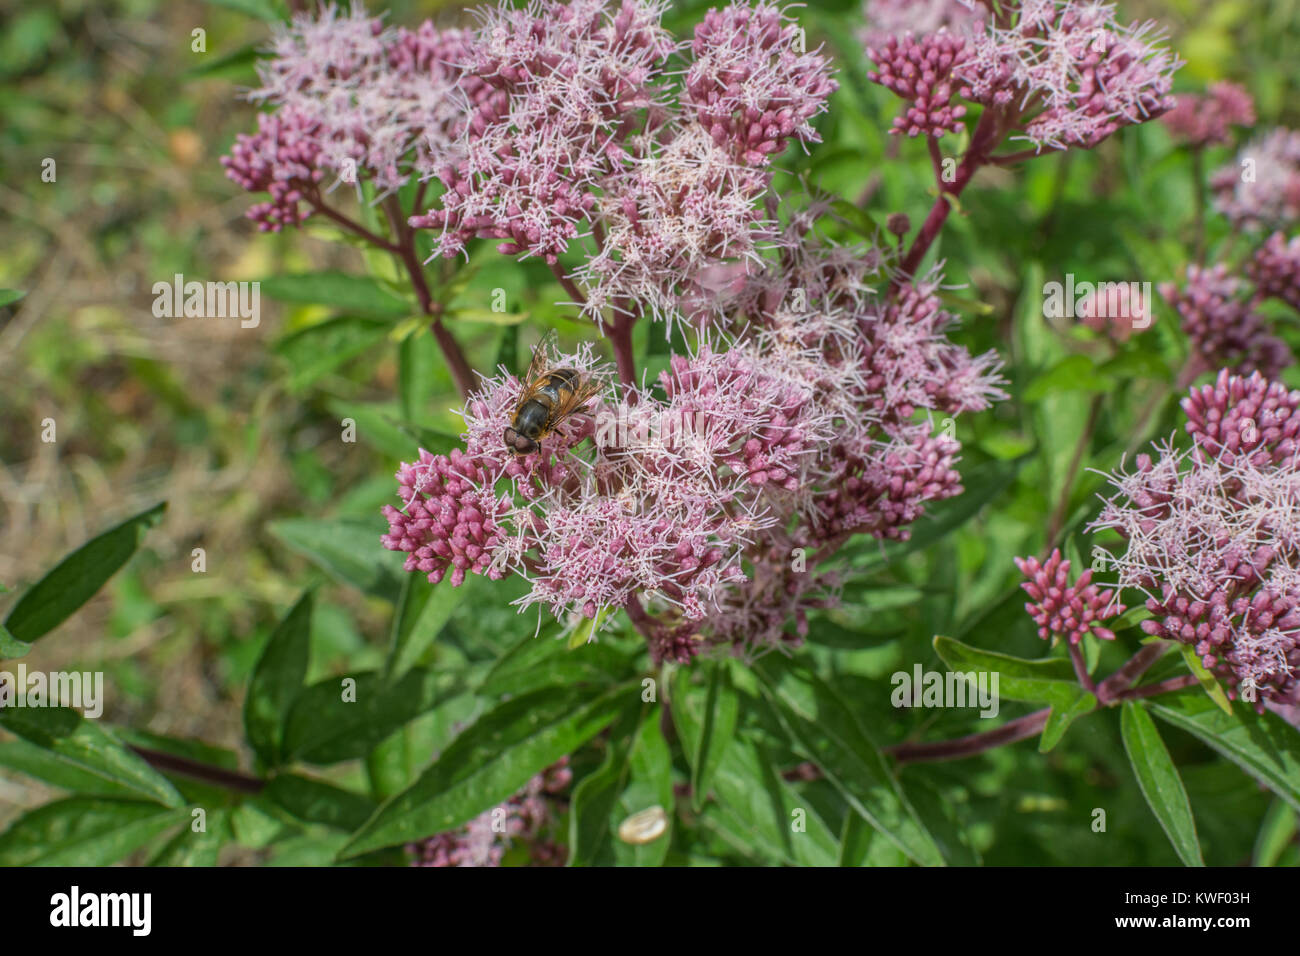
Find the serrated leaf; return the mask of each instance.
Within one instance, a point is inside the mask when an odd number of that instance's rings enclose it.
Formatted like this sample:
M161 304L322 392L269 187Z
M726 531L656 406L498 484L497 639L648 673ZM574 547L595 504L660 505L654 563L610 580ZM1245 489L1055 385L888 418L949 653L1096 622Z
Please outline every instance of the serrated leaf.
M116 862L189 816L189 810L170 808L154 802L121 800L93 797L73 797L46 804L19 817L0 837L0 866L105 866Z
M609 866L615 864L614 833L611 820L630 772L628 758L639 714L629 709L622 714L609 735L605 759L594 771L586 775L573 789L569 818L569 857L566 865L573 867L594 866Z
M327 826L350 833L363 825L375 810L375 803L364 795L340 788L322 781L295 774L280 774L269 782L262 796L280 807L300 821Z
M269 766L278 766L282 759L285 724L294 701L301 690L306 676L308 665L313 594L309 591L303 595L273 632L254 669L246 697L244 712L245 731L250 744L262 762Z
M354 858L368 851L401 844L456 827L517 792L533 775L581 746L608 725L636 694L636 685L628 684L594 696L590 690L564 687L547 688L513 698L485 714L463 732L409 788L385 802L340 852L340 859Z
M220 850L231 838L228 812L222 808L206 813L205 828L197 832L193 828L193 816L171 839L167 841L149 861L148 866L175 867L213 867L218 865Z
M400 727L434 706L439 701L435 674L416 668L397 681L387 682L376 672L329 678L302 689L294 701L284 723L283 759L325 765L362 757ZM344 700L343 679L355 681L355 686L349 685L349 698L355 689L355 700Z
M70 616L97 592L135 553L146 531L158 523L167 507L163 502L137 514L93 539L67 556L53 569L26 591L10 611L3 624L14 640L30 643L47 633Z
M0 726L21 738L16 748L12 743L0 750L0 762L35 777L65 788L79 787L89 794L142 798L173 807L181 805L182 797L168 780L120 742L111 732L68 708L27 708L7 707L0 710Z
M851 709L829 687L807 668L786 662L778 665L770 656L755 663L753 671L796 750L815 763L851 806L911 858L924 865L941 865L945 862L934 840L911 807L878 750Z
M1121 715L1121 733L1124 745L1141 790L1148 803L1179 857L1186 866L1204 866L1189 800L1180 776L1153 722L1141 702L1129 700L1123 703Z
M1165 695L1147 704L1155 716L1195 736L1212 749L1229 759L1290 804L1295 809L1300 810L1300 736L1293 727L1273 713L1256 714L1250 707L1236 703L1231 716L1225 714L1207 697L1198 691L1194 694Z

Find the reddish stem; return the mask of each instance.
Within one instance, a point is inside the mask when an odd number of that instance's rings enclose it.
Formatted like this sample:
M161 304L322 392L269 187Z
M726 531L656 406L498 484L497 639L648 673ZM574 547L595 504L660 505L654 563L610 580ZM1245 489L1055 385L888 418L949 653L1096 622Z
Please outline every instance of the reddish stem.
M975 755L996 747L1015 742L1034 736L1042 731L1050 714L1050 708L1046 708L1007 723L995 729L951 740L928 743L906 743L884 748L884 752L894 757L900 765L908 763L959 759Z

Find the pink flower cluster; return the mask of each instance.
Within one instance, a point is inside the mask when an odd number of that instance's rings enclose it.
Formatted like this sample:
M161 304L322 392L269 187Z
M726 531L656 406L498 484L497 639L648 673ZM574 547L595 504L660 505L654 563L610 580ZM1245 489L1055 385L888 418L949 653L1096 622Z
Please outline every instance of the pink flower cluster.
M1087 632L1100 639L1114 640L1114 632L1100 623L1122 615L1126 608L1115 600L1115 591L1101 590L1092 582L1092 569L1084 571L1072 585L1069 581L1070 561L1063 559L1057 548L1044 565L1034 557L1014 559L1016 565L1027 580L1020 585L1034 600L1025 604L1025 609L1038 626L1038 635L1044 639L1063 637L1071 644L1077 644Z
M735 4L709 11L696 28L691 46L694 59L684 78L688 108L713 142L744 166L763 166L785 149L791 136L804 143L821 141L809 120L825 109L827 100L836 87L820 54L803 51L801 33L773 4L761 2L752 8Z
M1294 360L1285 342L1267 331L1264 318L1255 309L1258 300L1246 298L1248 284L1230 273L1225 265L1219 264L1209 268L1188 265L1186 284L1181 290L1172 283L1162 283L1159 291L1178 313L1195 352L1205 368L1230 367L1246 374L1257 370L1267 377L1273 377Z
M366 179L381 193L397 189L414 174L425 175L464 123L466 110L453 63L461 57L466 38L459 30L438 31L427 21L415 31L385 29L380 19L369 17L358 3L346 14L327 2L314 14L297 14L289 25L277 26L269 58L258 63L261 86L247 94L251 101L271 107L273 112L260 114L258 133L238 136L230 155L221 159L229 177L248 191L269 191L272 201L252 207L248 213L264 231L278 231L285 225L298 225L312 213L300 206L305 201L316 203L327 174L338 184L358 185Z
M409 552L408 568L441 576L446 567L477 573L518 572L532 583L518 606L545 605L559 619L645 605L654 617L650 643L654 656L680 660L713 643L744 650L788 646L807 628L806 613L832 599L835 581L807 570L854 533L904 540L928 503L960 492L957 440L935 432L930 416L981 410L1002 396L993 355L974 358L945 338L954 318L940 308L935 277L884 300L865 283L869 274L885 267L879 252L828 245L809 233L812 217L799 215L772 258L732 297L730 314L744 331L731 342L702 342L687 354L674 356L656 384L626 389L618 402L610 391L543 444L542 452L516 460L500 440L520 391L518 381L504 374L487 380L466 406L466 452L445 460L426 457L399 473L405 508L390 508L386 546ZM589 344L576 354L553 356L550 362L602 377ZM493 483L508 490L494 500Z
M1173 137L1180 142L1194 148L1228 144L1232 142L1231 126L1250 127L1256 122L1253 97L1239 84L1227 82L1210 83L1206 95L1183 94L1177 95L1175 107L1162 117L1162 121Z
M1218 672L1235 694L1262 706L1264 701L1295 703L1300 697L1300 462L1295 453L1300 395L1256 375L1243 379L1224 370L1213 385L1195 391L1183 403L1194 445L1184 453L1160 445L1158 460L1140 454L1134 473L1117 472L1111 479L1116 491L1091 527L1115 529L1125 539L1124 551L1113 558L1119 586L1143 590L1153 618L1141 624L1146 633L1192 645L1206 667Z
M505 8L487 11L463 62L464 76L491 89L437 174L446 188L437 207L411 218L412 226L437 230L436 252L456 256L473 237L499 239L502 253L543 257L550 264L581 239L587 259L574 275L588 316L627 312L634 301L657 318L670 318L680 311L706 322L718 289L708 273L758 259L760 245L772 236L772 224L759 200L769 192L773 160L793 139L805 144L819 139L811 123L836 87L825 56L802 48L802 32L775 5L734 3L706 14L688 45L692 55L681 74L667 68L679 46L659 23L666 4L650 0L542 0L521 11Z
M567 756L531 779L522 790L499 807L486 811L460 828L420 840L407 846L414 866L441 867L500 867L506 851L516 842L527 844L533 865L561 865L564 860L565 848L546 834L556 818L552 805L573 780Z
M1124 25L1117 23L1115 5L1081 0L1022 0L997 18L964 20L959 27L927 33L868 34L868 53L880 67L872 76L911 104L895 122L894 131L937 136L957 129L965 108L952 102L957 96L1001 111L1000 121L1038 149L1092 148L1123 126L1148 122L1173 108L1172 75L1181 63L1159 44L1161 37L1151 23Z
M865 46L872 47L885 42L888 38L935 33L944 30L953 33L967 33L979 27L985 13L982 7L962 0L865 0L862 11L867 26L861 35Z
M1215 196L1215 208L1229 218L1236 226L1251 229L1288 228L1300 219L1300 131L1276 129L1250 140L1240 151L1234 161L1218 170L1211 178L1210 184Z
M1258 296L1266 298L1276 298L1300 312L1300 236L1294 237L1288 241L1281 232L1276 232L1258 249L1246 267L1247 276L1255 283Z

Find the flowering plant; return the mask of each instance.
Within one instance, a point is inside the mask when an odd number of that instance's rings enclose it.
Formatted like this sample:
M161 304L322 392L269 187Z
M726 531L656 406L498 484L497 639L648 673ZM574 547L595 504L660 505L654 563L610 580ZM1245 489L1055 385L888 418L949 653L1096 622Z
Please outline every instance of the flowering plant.
M276 22L242 97L258 111L220 159L266 249L331 257L330 268L263 279L260 290L286 306L284 393L309 407L316 436L334 430L357 482L270 526L277 542L326 573L277 621L250 665L242 720L251 767L142 733L107 735L86 758L87 718L0 709L0 725L33 749L78 754L113 787L72 798L157 804L155 826L132 829L162 862L247 841L253 814L284 823L259 851L301 838L311 861L463 866L727 863L879 865L1023 862L1013 848L1030 841L1034 862L1238 862L1261 827L1223 835L1208 774L1244 767L1232 795L1287 837L1267 862L1289 855L1300 793L1300 399L1293 359L1300 299L1300 132L1256 126L1262 112L1245 86L1223 80L1191 92L1174 32L1093 0L866 0L849 30L825 11L746 0L692 12L661 0L529 0L412 26L329 1ZM20 597L0 630L0 655L17 657L106 582L162 513L154 508L93 540ZM1102 812L1057 841L1020 840L1069 795ZM174 827L201 787L233 792L210 839ZM0 836L0 862L50 862L35 832L38 809ZM325 666L326 631L356 615L354 654ZM387 650L368 647L362 633L391 604ZM1047 807L1005 798L1039 787ZM24 749L13 760L54 773Z

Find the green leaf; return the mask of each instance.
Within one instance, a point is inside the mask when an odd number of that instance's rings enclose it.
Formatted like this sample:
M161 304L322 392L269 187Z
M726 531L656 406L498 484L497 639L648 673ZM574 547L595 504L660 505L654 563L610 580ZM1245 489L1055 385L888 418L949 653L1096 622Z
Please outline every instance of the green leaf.
M1033 380L1026 388L1022 396L1024 402L1038 402L1047 396L1076 391L1103 393L1113 390L1115 384L1113 379L1099 373L1093 360L1087 356L1076 354L1062 359L1045 372Z
M941 865L945 862L931 834L926 830L851 708L808 668L789 663L777 665L770 656L755 663L754 672L795 748L816 764L855 810L915 861L924 865Z
M4 625L0 623L0 660L21 658L31 651L33 644L16 640Z
M490 699L497 699L507 695L516 696L548 686L592 686L605 687L630 675L632 662L626 654L606 643L590 644L569 652L563 641L545 637L526 637L502 657L488 674L478 691L480 696Z
M355 315L395 319L411 315L413 307L388 291L383 285L373 278L330 271L306 274L275 276L260 280L260 291L271 299L291 304L324 304Z
M330 319L299 329L278 341L274 347L275 352L286 359L292 369L286 386L292 391L300 390L349 360L362 354L385 339L392 323L383 320L353 316L343 316Z
M605 759L598 768L583 778L573 790L569 819L569 851L568 866L610 866L616 863L614 846L616 824L611 824L630 771L628 760L638 713L630 710L622 714L609 736Z
M290 548L312 561L339 581L395 604L401 595L402 554L384 549L380 543L381 529L373 521L362 518L322 519L286 519L270 524L270 531Z
M1127 754L1143 794L1179 857L1186 866L1204 866L1188 797L1177 770L1151 718L1139 701L1128 700L1123 703L1121 717L1121 733Z
M1240 703L1234 704L1232 716L1225 715L1209 698L1199 692L1194 694L1165 695L1147 705L1157 717L1195 736L1212 749L1232 761L1295 808L1300 811L1300 736L1293 727L1273 713L1256 714L1251 708Z
M595 635L598 631L607 614L607 609L602 608L592 617L581 617L567 639L566 644L567 650L575 650L595 642Z
M830 209L842 222L861 237L874 241L879 235L881 231L871 215L857 206L845 199L836 199L830 203Z
M90 541L64 558L58 565L24 593L5 619L4 626L14 640L30 643L47 633L70 616L97 592L108 579L130 559L148 529L159 522L166 507L164 501L132 517Z
M294 774L279 774L268 784L262 795L299 820L351 832L362 826L375 810L374 802L362 795L321 781Z
M432 335L428 333L408 336L399 346L399 395L401 416L407 422L413 422L421 419L427 414L437 387L438 373L445 372L437 344Z
M0 289L0 308L6 307L19 301L25 297L26 292L24 291L9 289Z
M747 856L757 853L768 861L800 866L835 866L839 859L839 841L806 798L782 777L772 756L747 735L738 735L727 750L716 773L714 785L717 800L709 805L702 816L728 843Z
M387 682L377 673L363 673L349 676L355 683L355 700L344 700L343 677L328 678L302 690L293 703L285 723L283 753L286 761L295 760L324 765L362 757L396 730L436 704L438 698L435 673L416 668L395 682Z
M739 699L732 682L728 662L715 660L706 666L707 693L703 695L691 692L688 670L679 670L676 686L684 692L680 697L675 694L673 713L685 741L689 742L687 756L692 769L691 779L694 807L698 812L707 798L714 775L735 733L739 714Z
M85 797L73 797L46 804L21 816L0 836L0 866L105 866L116 862L189 816L189 810L170 808L151 802Z
M332 399L327 402L328 409L341 420L351 418L355 421L357 437L383 454L396 460L411 461L415 459L417 450L422 447L434 453L445 453L460 445L459 436L402 420L398 404L390 402L369 403L354 400Z
M21 738L0 748L0 763L59 786L97 795L142 798L173 807L181 805L182 797L169 781L121 743L112 733L69 708L27 708L7 707L0 710L0 726Z
M1220 709L1228 715L1232 715L1232 707L1225 692L1214 675L1205 668L1199 656L1192 645L1177 643L1176 645L1191 673L1196 676L1199 684Z
M892 843L879 833L858 813L850 812L845 815L844 825L841 832L839 866L844 867L868 866L873 867L892 867L907 866L908 857Z
M294 701L302 689L308 666L313 595L310 590L303 595L273 632L254 669L246 697L244 712L245 731L250 743L260 760L268 766L278 766L281 761L286 721Z
M149 866L178 867L214 867L218 865L220 848L231 840L229 813L223 809L216 809L206 814L205 829L198 831L193 830L193 816L191 810L191 819L168 841L159 850L149 861Z
M505 326L517 326L526 320L530 316L527 311L517 312L496 312L491 310L478 308L455 309L451 316L454 321L459 322Z
M672 776L672 755L661 729L662 709L653 707L642 722L633 742L629 759L630 780L618 800L614 818L609 821L610 829L615 833L622 822L634 814L656 807L662 808L667 818L667 825L662 835L645 844L628 844L617 838L613 843L617 865L631 866L659 866L663 864L672 842L674 799Z
M384 803L339 854L343 860L369 851L399 844L454 828L513 795L536 773L575 750L606 727L630 700L635 700L636 685L629 684L598 694L580 688L552 687L513 698L485 714L460 734L409 788Z
M446 580L436 586L430 583L424 575L412 573L404 577L401 597L394 615L388 655L384 667L385 676L391 680L399 679L416 664L438 636L470 590L467 586L454 587Z
M1280 799L1274 799L1271 804L1260 826L1252 854L1254 866L1271 867L1276 865L1282 854L1295 838L1298 824L1296 811Z
M982 672L998 674L998 699L1037 703L1047 703L1065 710L1077 708L1079 687L1070 660L1055 658L1032 661L978 649L944 636L936 636L933 643L937 653L951 670L963 674Z
M255 66L259 57L258 47L254 44L249 44L211 59L206 59L199 65L192 69L186 71L180 76L184 80L212 78L230 79L255 78Z
M1062 738L1074 720L1096 709L1098 702L1094 695L1080 687L1076 687L1076 697L1071 704L1052 706L1040 739L1039 751L1043 753L1051 751Z

